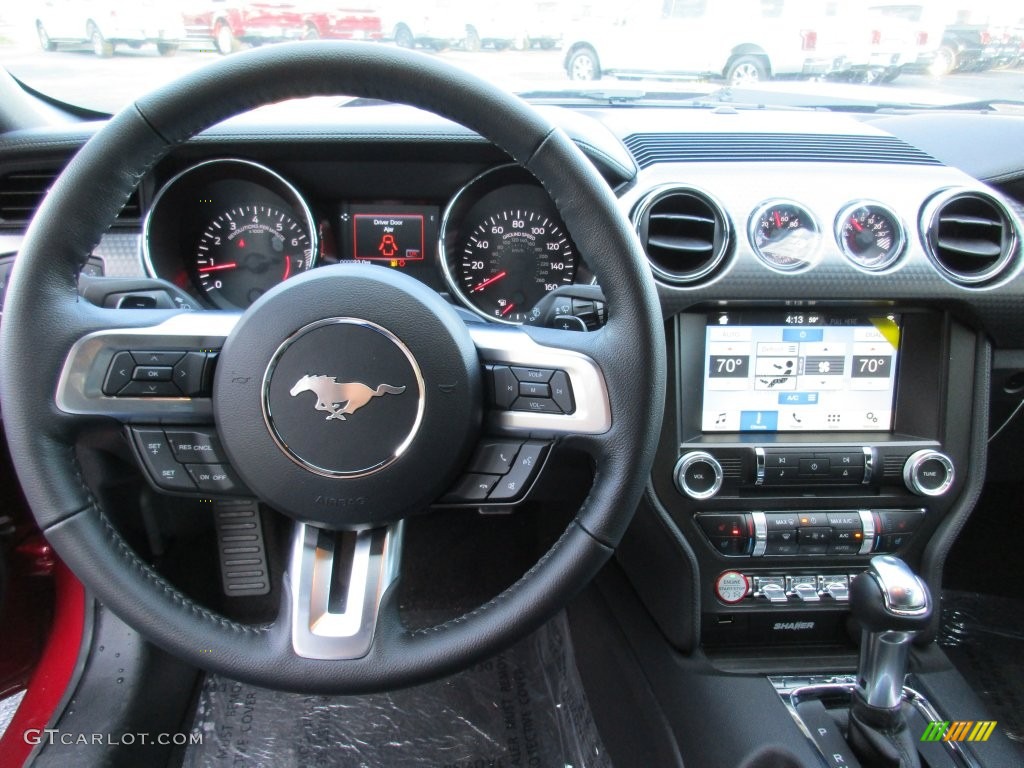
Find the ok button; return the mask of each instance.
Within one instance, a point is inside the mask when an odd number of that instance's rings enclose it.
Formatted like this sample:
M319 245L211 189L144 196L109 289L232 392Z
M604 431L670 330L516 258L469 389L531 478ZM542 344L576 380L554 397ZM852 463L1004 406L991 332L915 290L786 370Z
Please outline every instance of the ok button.
M812 476L825 475L830 475L830 461L826 458L812 458L810 459L800 459L799 470L800 475Z

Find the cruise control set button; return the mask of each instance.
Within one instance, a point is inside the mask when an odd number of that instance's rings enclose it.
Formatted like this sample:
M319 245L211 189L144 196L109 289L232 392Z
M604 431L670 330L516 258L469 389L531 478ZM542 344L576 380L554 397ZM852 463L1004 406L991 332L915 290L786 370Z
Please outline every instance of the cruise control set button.
M219 439L214 430L186 429L132 428L132 434L138 454L154 485L164 490L185 493L217 495L247 495L247 490L228 463Z

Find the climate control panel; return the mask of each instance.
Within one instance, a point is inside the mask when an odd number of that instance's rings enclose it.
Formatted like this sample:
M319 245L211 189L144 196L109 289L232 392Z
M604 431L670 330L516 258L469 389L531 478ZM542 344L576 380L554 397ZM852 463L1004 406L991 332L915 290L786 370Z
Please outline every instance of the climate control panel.
M709 543L719 554L731 557L755 557L817 555L863 555L885 552L897 552L905 547L924 519L925 509L914 509L717 513L698 514L694 518Z

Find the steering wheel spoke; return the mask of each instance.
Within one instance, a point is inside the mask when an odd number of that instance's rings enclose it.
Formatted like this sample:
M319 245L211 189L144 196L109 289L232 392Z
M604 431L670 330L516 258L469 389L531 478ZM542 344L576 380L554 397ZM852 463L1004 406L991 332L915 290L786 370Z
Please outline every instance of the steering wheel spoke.
M213 417L209 386L217 354L239 317L237 313L207 311L203 312L145 313L160 318L156 324L124 326L116 324L125 320L125 311L104 310L112 326L99 329L91 328L73 344L65 359L57 386L56 401L59 411L78 416L108 416L128 423L211 422Z
M521 437L550 438L568 435L599 435L607 432L611 425L611 412L605 375L596 357L600 347L596 340L603 332L588 334L540 329L502 328L494 326L472 325L469 330L486 371L489 399L487 426L497 433Z
M289 594L292 649L297 656L310 659L342 660L362 658L368 653L376 635L384 594L398 578L405 524L400 521L388 526L359 531L328 531L305 524L296 525L289 567Z

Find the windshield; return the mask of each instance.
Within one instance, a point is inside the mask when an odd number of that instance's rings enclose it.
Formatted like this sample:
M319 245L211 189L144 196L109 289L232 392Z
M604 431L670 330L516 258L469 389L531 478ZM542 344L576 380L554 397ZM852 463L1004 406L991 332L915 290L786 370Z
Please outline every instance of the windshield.
M194 68L252 47L294 40L333 39L372 41L380 45L415 48L469 70L534 100L620 104L688 102L694 106L725 101L780 107L871 108L967 105L996 108L1024 100L1024 6L1002 0L928 0L916 3L889 3L870 0L497 0L293 0L289 2L242 0L31 0L26 4L6 2L0 10L0 63L26 85L54 99L90 110L113 113L141 94Z

